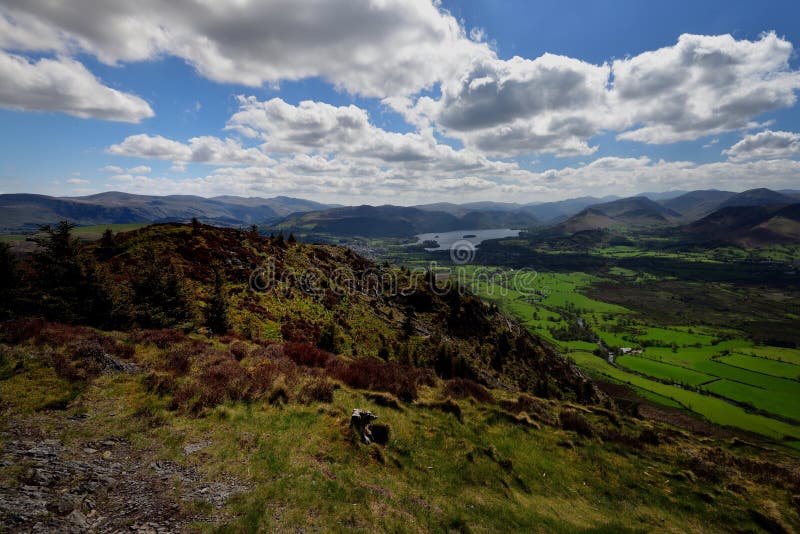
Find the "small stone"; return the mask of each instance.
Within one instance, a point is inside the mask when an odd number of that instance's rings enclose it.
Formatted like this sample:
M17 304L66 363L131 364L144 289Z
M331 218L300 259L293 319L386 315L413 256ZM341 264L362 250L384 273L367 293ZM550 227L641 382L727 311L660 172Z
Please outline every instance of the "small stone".
M83 452L87 454L95 454L97 451L98 450L90 447L87 447L83 449Z
M111 451L104 451L102 455L103 459L108 460L112 459L113 456Z

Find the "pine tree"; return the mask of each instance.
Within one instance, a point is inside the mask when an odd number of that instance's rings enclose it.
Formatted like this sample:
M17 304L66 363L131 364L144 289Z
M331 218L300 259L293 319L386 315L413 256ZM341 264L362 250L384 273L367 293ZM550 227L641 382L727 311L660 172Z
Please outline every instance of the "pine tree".
M230 328L230 324L228 312L228 304L224 286L224 278L219 270L215 268L213 289L206 313L205 325L215 334L225 334Z
M17 305L17 294L20 278L16 259L11 251L10 246L6 243L0 243L0 320L8 319L12 316Z
M54 227L47 225L40 227L41 234L33 239L39 247L33 254L33 264L35 272L35 287L41 305L41 309L47 316L68 322L75 321L83 317L83 308L84 278L79 259L79 240L71 235L75 225L67 221L61 221Z

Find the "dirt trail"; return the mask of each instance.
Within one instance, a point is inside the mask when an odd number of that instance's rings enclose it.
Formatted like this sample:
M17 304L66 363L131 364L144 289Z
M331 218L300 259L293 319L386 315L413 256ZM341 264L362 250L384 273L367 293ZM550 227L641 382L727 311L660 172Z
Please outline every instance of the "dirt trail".
M150 452L138 450L125 441L105 439L65 445L59 434L72 427L91 424L91 419L68 418L57 412L24 420L8 421L0 439L0 531L23 532L129 532L152 533L186 531L192 523L222 520L225 516L222 507L229 496L248 490L246 485L234 479L208 481L194 468L152 458ZM43 425L42 418L60 418L57 425ZM41 428L57 428L61 430L44 433ZM189 446L189 454L196 452Z

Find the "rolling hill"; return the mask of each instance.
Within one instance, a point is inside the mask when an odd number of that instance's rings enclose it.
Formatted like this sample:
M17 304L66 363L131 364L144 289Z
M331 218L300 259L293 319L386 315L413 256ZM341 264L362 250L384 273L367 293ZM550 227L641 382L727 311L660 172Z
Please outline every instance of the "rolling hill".
M757 206L763 206L794 203L798 200L791 196L784 194L765 188L757 188L738 193L720 204L717 208Z
M508 227L523 228L535 225L538 221L532 216L526 213L510 211L458 211L452 212L387 205L379 206L362 205L354 207L345 207L307 213L289 217L283 220L277 225L278 229L304 234L326 234L344 236L383 237L409 237L419 233Z
M712 190L699 190L686 193L677 197L660 202L661 205L680 214L688 221L692 221L702 218L718 209L720 205L737 195L735 193L726 191Z
M204 222L227 226L239 226L272 221L296 212L324 209L330 206L310 201L281 197L269 199L233 197L208 198L186 195L155 196L130 194L119 192L106 192L82 197L55 197L31 194L0 194L0 231L8 233L35 231L38 226L68 220L79 225L145 223L173 221L184 222L194 217Z
M800 242L800 203L765 206L743 206L725 207L685 227L684 231L696 242L720 242L752 247L756 247L775 244L788 244Z
M555 227L559 231L570 234L590 230L617 228L640 228L672 225L680 218L680 214L653 201L646 197L630 197L605 203L592 205Z

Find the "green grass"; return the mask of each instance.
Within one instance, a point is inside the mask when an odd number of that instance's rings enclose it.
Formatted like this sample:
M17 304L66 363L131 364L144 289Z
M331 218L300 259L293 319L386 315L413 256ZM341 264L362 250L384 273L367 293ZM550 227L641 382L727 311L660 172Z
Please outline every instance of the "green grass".
M635 356L619 356L614 361L621 366L646 375L680 384L695 386L716 379L713 376L683 368L678 366Z
M710 344L714 340L714 336L700 334L677 328L672 329L653 327L647 327L643 334L636 336L637 341L642 342L658 343L662 346L669 346L673 343L682 346L699 344L704 345Z
M754 346L738 351L746 354L750 354L764 358L791 363L796 365L800 365L800 350L780 347L758 346Z
M777 439L782 439L788 436L795 440L800 440L800 427L756 414L749 413L744 409L717 398L654 381L617 369L600 358L590 354L575 353L570 355L579 364L622 384L629 384L658 396L670 399L682 407L701 415L710 421L721 425L740 428Z
M734 353L719 359L727 365L739 367L749 370L770 375L777 377L800 380L800 365L770 359L762 357L757 357L739 353Z

